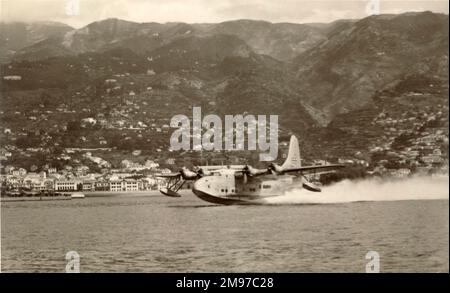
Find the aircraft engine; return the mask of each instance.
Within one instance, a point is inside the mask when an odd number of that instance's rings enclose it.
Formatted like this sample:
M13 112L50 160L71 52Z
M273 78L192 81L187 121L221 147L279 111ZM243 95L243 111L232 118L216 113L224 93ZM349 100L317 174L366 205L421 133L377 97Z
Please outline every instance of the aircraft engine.
M200 177L208 176L212 173L210 171L206 170L203 169L199 167L195 167L193 171L193 172L198 173L196 174Z
M274 163L272 163L269 165L269 169L271 173L282 174L284 170L283 169L282 167Z
M184 167L183 167L180 172L184 180L194 180L198 178L199 178L199 174Z
M247 164L244 168L244 173L250 175L250 176L254 176L263 174L267 173L267 170L263 169L257 169L252 167L248 165Z

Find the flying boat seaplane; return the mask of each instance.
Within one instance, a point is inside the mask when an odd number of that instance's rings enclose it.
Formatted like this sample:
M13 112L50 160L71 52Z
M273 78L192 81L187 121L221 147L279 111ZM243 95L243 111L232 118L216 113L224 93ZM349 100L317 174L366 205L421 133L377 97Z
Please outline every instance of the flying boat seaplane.
M161 189L160 192L169 197L182 197L178 192L182 187L186 181L194 181L192 189L193 193L198 197L203 200L211 203L228 205L235 204L257 204L262 202L266 198L279 196L292 189L302 188L308 192L321 192L320 187L309 181L305 176L309 174L319 174L328 173L344 167L343 165L335 164L307 166L301 166L299 145L296 136L291 136L288 154L285 162L281 165L272 163L265 169L258 169L248 165L208 166L201 166L191 169L184 167L178 172L169 174L160 174L158 177L168 178L168 182L166 188Z

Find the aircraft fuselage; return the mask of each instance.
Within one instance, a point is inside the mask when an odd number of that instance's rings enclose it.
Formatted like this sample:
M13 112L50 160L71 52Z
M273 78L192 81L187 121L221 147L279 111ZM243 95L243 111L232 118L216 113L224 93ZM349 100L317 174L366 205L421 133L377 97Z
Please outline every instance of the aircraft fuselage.
M201 178L195 182L192 189L193 193L203 200L213 203L220 204L253 204L257 200L263 199L269 197L279 196L288 190L292 188L294 181L297 177L289 175L267 175L255 177L236 177L233 172L221 172L214 175L208 176Z

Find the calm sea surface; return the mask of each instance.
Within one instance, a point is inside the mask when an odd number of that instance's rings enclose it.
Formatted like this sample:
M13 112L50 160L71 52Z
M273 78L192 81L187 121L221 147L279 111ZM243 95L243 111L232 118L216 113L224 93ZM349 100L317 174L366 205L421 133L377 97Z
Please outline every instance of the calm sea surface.
M449 200L428 200L307 205L235 206L215 206L204 203L191 194L187 194L181 198L168 198L158 195L148 196L142 195L137 196L124 195L113 197L89 197L84 199L34 202L2 202L1 213L1 267L3 272L64 272L66 265L65 254L69 251L76 251L80 256L80 268L82 272L353 272L365 272L367 251L374 250L380 254L380 272L449 272Z

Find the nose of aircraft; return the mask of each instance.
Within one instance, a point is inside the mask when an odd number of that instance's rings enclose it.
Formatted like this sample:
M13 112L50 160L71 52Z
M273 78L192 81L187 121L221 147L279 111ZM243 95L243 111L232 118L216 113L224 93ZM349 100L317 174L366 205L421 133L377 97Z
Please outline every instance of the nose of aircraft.
M205 178L200 178L200 179L194 182L193 187L193 191L196 192L194 191L199 191L203 192L204 191L205 183Z

